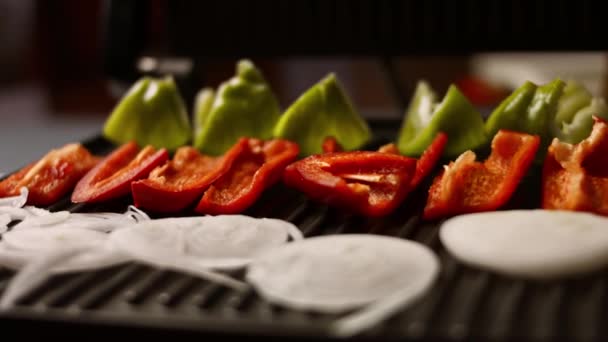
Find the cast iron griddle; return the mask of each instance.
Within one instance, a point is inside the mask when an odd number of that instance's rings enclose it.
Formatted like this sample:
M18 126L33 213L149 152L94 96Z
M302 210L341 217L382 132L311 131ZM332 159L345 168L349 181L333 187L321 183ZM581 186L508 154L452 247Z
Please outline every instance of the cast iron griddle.
M310 201L303 195L280 184L268 190L258 202L245 213L256 217L272 217L288 220L298 226L307 237L326 234L365 233L396 236L421 242L431 247L441 258L441 273L432 290L414 305L356 338L416 340L444 339L449 340L543 340L561 338L572 340L600 340L608 337L608 270L573 279L560 281L538 282L507 278L461 265L448 255L438 240L439 222L424 222L419 218L430 179L423 185L392 215L379 219L368 219L335 210ZM188 275L152 268L135 262L97 271L56 276L24 298L15 308L1 314L0 324L4 333L15 332L22 336L33 334L46 336L73 335L104 338L138 336L193 338L234 336L248 339L287 338L298 340L330 340L326 327L336 316L289 310L264 301L253 292L242 294ZM68 210L76 212L123 211L132 200L128 198L101 205L74 205L66 198L51 206L50 210ZM533 171L509 206L532 208L537 201L537 181ZM96 138L84 144L94 153L105 154L113 147L102 138ZM0 291L4 290L14 272L0 269ZM375 125L376 136L385 136L381 126ZM394 129L394 123L383 128ZM242 278L242 272L233 274Z

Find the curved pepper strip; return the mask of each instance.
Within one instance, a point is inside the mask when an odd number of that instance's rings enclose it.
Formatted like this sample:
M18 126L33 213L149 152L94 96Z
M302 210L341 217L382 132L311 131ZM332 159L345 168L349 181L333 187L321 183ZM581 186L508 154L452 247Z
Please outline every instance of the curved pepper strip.
M444 98L440 103L436 103L436 94L426 82L420 81L418 85L412 100L407 110L405 118L399 133L398 146L401 153L410 156L420 156L431 143L439 132L443 132L447 134L450 140L444 151L444 157L454 157L469 149L474 150L480 148L488 141L484 129L484 123L481 115L455 85L450 86Z
M168 153L165 148L157 150L151 146L147 146L140 150L139 146L133 141L122 145L116 149L102 160L81 179L76 186L72 194L71 201L75 203L92 203L105 201L128 195L131 190L131 182L147 177L151 170L165 162L168 158Z
M412 158L387 153L368 151L354 151L352 152L340 152L309 156L290 165L286 168L283 177L285 184L301 191L314 200L360 214L373 217L386 215L393 211L402 201L410 190L410 184L415 172L416 160Z
M247 148L247 140L241 140L221 157L212 157L200 154L194 147L186 146L179 148L176 152L172 160L152 170L148 178L133 182L131 186L135 207L162 213L172 213L181 211L197 201L204 192L212 183L228 171L237 157Z
M211 185L202 198L195 209L198 213L215 215L224 214L234 214L242 212L250 206L257 200L264 190L279 181L286 166L298 157L299 151L298 145L290 141L281 139L275 139L267 141L251 138L241 138L238 143L247 145L233 162L231 168Z
M240 137L252 137L262 139L270 139L273 134L273 130L280 116L280 111L278 102L270 87L264 78L262 73L250 60L240 60L237 64L236 75L220 85L216 93L200 94L198 112L194 114L197 119L196 134L193 145L204 153L211 155L220 155L224 153L236 143Z
M99 158L91 154L86 148L79 144L67 144L58 149L54 149L50 151L38 161L30 164L0 182L0 197L14 196L19 195L21 187L27 187L29 192L27 200L27 204L39 206L46 206L54 203L73 189L79 180L92 168L99 162Z
M546 209L554 209L592 212L602 215L608 216L608 165L606 157L608 153L608 122L595 116L593 130L588 138L575 145L561 142L557 139L554 139L548 150L547 156L543 166L542 207Z
M187 143L192 137L191 127L185 104L172 77L168 77L160 79L148 77L143 77L133 85L120 101L105 123L103 130L103 135L114 143L122 144L134 141L141 146L151 145L156 148L166 148L171 151Z
M455 161L444 167L443 172L435 178L429 192L426 206L424 210L424 218L429 220L466 213L496 210L505 204L510 198L532 163L541 140L538 136L505 130L499 130L492 140L492 153L484 163L476 162L476 155L471 151L465 152Z

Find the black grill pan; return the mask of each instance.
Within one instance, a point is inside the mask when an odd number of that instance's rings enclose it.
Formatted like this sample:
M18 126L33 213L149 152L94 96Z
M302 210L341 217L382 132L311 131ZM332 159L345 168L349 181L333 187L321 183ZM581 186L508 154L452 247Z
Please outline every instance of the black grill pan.
M605 340L608 336L608 270L569 280L539 282L514 279L470 268L457 262L446 253L438 239L439 222L422 222L419 216L424 204L428 181L394 213L381 219L368 219L337 211L311 201L301 194L280 184L266 191L263 196L246 214L258 217L273 217L289 220L298 226L306 236L348 233L366 233L396 236L421 242L431 247L440 256L442 271L432 290L418 302L352 340L515 340L522 341L563 339L580 341ZM264 301L253 292L241 294L197 278L171 271L165 271L135 263L130 263L97 271L56 276L32 292L13 309L2 313L0 323L4 332L19 334L10 336L81 336L89 338L135 337L210 338L238 337L244 339L333 340L327 333L327 327L337 316L289 310ZM51 210L92 211L123 211L130 202L129 198L102 205L72 205L67 198L51 206ZM521 186L511 206L534 207L537 197L529 193L538 184L533 172L529 181L533 186ZM399 126L394 122L375 122L371 124L379 138L375 146L390 140L390 131ZM94 153L105 154L113 147L100 136L84 143ZM0 270L0 291L4 290L14 272L6 270ZM233 274L242 278L242 272Z

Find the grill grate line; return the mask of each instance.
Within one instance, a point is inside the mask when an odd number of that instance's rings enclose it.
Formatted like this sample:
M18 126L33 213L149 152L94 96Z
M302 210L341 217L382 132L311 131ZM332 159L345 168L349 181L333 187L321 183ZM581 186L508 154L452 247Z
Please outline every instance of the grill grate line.
M440 312L443 301L444 303L449 292L452 281L457 274L460 266L453 259L449 258L444 252L440 258L442 261L442 271L434 286L426 296L418 303L405 313L406 322L403 327L407 336L414 339L423 337L428 334L429 324L437 321L436 317Z
M155 286L160 284L161 282L169 277L169 271L158 269L149 268L147 274L138 282L133 286L124 292L124 299L129 303L134 304L138 304L145 300L146 296L153 292Z
M49 293L39 301L50 307L60 307L66 305L87 289L95 280L99 278L98 272L86 272L73 275L63 283L62 286L55 289Z
M159 294L157 298L158 298L159 303L168 307L176 306L186 296L195 289L197 284L198 284L199 280L194 278L190 276L185 276L180 278L169 287Z
M209 310L213 308L220 300L224 296L228 290L224 287L214 283L210 283L202 289L196 296L196 297L193 301L194 305L203 310Z
M89 309L102 305L104 301L108 301L116 292L132 278L136 277L139 273L143 271L137 264L128 264L114 271L108 279L102 283L98 285L79 300L75 305L78 307Z

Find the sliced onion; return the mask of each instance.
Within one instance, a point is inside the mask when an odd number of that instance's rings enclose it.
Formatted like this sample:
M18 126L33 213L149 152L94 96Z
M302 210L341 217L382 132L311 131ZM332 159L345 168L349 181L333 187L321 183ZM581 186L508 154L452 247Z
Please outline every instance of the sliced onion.
M376 235L353 234L316 237L285 245L270 251L255 260L248 268L246 278L256 289L258 293L269 301L292 308L331 313L339 313L373 303L384 303L375 308L375 313L365 315L372 318L358 322L368 326L398 309L386 304L385 299L398 300L399 308L410 303L424 294L434 282L439 270L439 263L437 257L428 247L413 241ZM347 335L353 333L353 325L346 323L335 328L337 333Z
M241 268L245 266L255 257L261 253L281 245L287 241L290 233L299 238L294 232L298 229L289 222L275 219L258 219L242 215L220 215L215 216L172 218L154 220L142 222L125 229L112 233L111 238L121 250L142 261L163 259L165 263L171 262L176 265L182 262L197 265L201 268L223 269L225 270Z
M136 207L132 205L129 205L127 210L124 214L134 219L138 222L149 220L150 220L150 217L143 211Z
M27 201L28 196L29 192L27 187L22 187L20 190L20 195L16 196L9 197L3 198L0 199L0 206L6 206L19 208L24 206Z
M127 261L128 257L114 248L109 242L107 234L91 230L64 228L53 229L41 228L30 228L32 229L13 230L3 235L3 240L0 244L0 263L4 266L14 269L20 269L37 258L42 254L71 249L79 249L86 250L64 264L58 265L50 271L58 273L94 269L113 265Z
M22 221L13 227L14 230L21 229L29 228L50 227L56 225L65 221L70 217L70 211L60 211L58 212L54 212L47 215L39 216L28 216Z
M48 210L41 208L40 208L33 206L25 206L24 209L27 210L27 211L29 215L27 216L43 216L51 214L52 213Z
M12 221L11 216L7 214L0 214L0 234L6 232L8 228L8 224Z
M11 279L7 288L2 295L0 302L0 309L5 310L10 308L25 295L48 279L53 274L49 271L58 264L64 263L71 258L85 251L79 248L69 248L67 249L61 249L41 254L37 256L29 263L15 276Z

